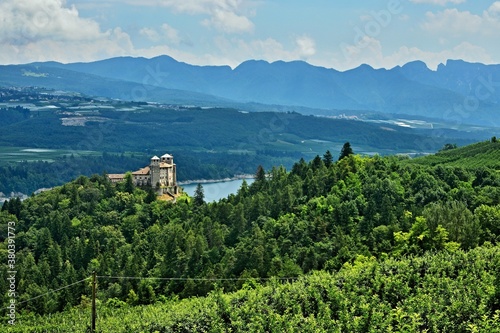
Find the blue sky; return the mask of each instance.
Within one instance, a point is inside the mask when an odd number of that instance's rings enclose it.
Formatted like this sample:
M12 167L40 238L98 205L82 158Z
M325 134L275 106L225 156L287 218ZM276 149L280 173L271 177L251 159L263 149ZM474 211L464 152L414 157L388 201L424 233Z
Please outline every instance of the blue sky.
M471 62L500 63L500 1L472 0L358 0L347 1L321 0L302 1L292 0L42 0L1 0L0 5L0 63L5 64L53 60L64 62L90 61L117 56L142 56L147 58L167 54L180 61L200 65L229 65L233 67L248 59L281 60L303 60L315 65L342 70L353 68L365 63L377 68L390 68L415 60L422 60L432 69L449 59L463 59Z

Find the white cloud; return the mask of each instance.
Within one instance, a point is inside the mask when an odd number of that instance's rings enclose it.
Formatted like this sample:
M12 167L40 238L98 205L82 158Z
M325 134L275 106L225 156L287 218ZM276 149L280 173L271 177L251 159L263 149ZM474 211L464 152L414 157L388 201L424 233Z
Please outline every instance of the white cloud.
M273 38L247 40L242 38L235 37L229 38L222 36L215 37L214 43L218 50L209 56L207 54L204 58L209 60L212 65L229 65L234 68L244 61L251 59L265 60L271 62L280 60L287 61L292 61L300 59L307 60L316 54L316 49L315 42L312 38L302 35L293 38L294 44L289 47L284 46L282 43Z
M467 42L463 42L450 49L443 50L438 52L425 51L415 47L409 47L403 46L395 53L385 58L385 61L392 67L398 65L402 65L408 62L418 60L424 61L430 69L436 69L439 64L444 63L449 59L460 59L466 61L472 62L493 63L492 59L487 50L482 47Z
M463 12L459 11L456 9L446 9L445 11L434 13L430 12L426 13L426 22L422 24L422 29L432 32L442 32L446 31L451 34L461 34L465 32L470 32L474 33L478 31L483 23L482 18L467 11Z
M180 36L179 31L169 25L169 24L165 23L161 26L160 31L154 30L156 29L146 27L141 29L139 32L148 39L153 42L161 42L163 41L174 44L179 44L182 40Z
M410 0L410 2L417 3L424 3L437 5L444 6L449 3L456 4L464 3L467 0Z
M490 6L487 12L487 15L490 17L498 18L500 15L500 1L496 1Z
M490 6L487 10L483 11L482 15L477 15L467 11L460 11L456 9L449 9L436 13L430 12L426 13L426 22L422 23L422 28L428 32L458 36L463 38L465 34L474 34L489 35L496 34L500 28L500 2L497 1Z
M420 60L425 62L429 68L434 69L441 63L445 63L449 59L461 59L465 61L489 63L493 63L492 59L487 50L482 47L467 42L463 42L451 48L436 52L423 50L417 47L411 47L403 46L391 54L387 55L384 54L382 44L379 40L371 37L365 36L361 42L356 45L343 45L342 56L337 55L333 61L334 68L343 70L353 68L363 64L369 64L376 68L391 68L399 65L403 65L411 61Z
M29 63L35 61L57 61L64 62L91 61L124 55L152 57L167 54L177 59L195 64L227 64L236 65L254 55L258 57L263 54L267 58L278 59L280 54L287 54L278 52L278 57L271 56L275 49L272 39L262 42L247 42L246 50L256 50L247 54L243 51L232 54L232 46L225 54L217 51L198 55L183 51L175 47L179 44L190 45L189 41L181 35L179 31L167 24L155 28L147 27L140 30L140 34L160 44L145 48L135 48L129 35L119 28L103 31L97 22L91 19L82 18L75 6L66 6L65 0L1 0L0 5L0 63L7 64ZM207 2L209 8L222 8L222 12L214 17L208 24L219 29L230 29L231 31L249 29L249 25L241 24L237 15L232 17L226 10L242 6L238 0L208 1L198 1L176 2L178 10L195 11L207 10ZM235 19L218 26L218 21L228 19ZM234 25L241 25L237 29Z
M381 42L377 39L369 36L365 36L356 44L345 44L341 45L342 55L335 58L333 67L337 69L346 69L353 68L365 63L371 64L372 66L379 67L385 67L382 65L383 61L382 47Z
M0 4L0 43L2 47L0 54L0 62L5 63L21 63L35 61L55 60L64 62L71 61L80 61L100 59L129 52L133 49L129 36L119 28L106 31L101 31L98 23L92 20L81 18L75 7L65 7L64 0L3 0Z
M307 36L303 36L297 37L295 41L296 44L298 49L298 53L301 59L306 59L316 54L316 48L315 41L311 38Z
M64 4L62 0L4 0L0 5L0 42L9 44L22 45L36 41L48 39L62 41L87 40L91 40L101 35L98 24L91 20L80 18L75 7L68 8L63 6Z
M253 9L257 3L253 0L128 0L128 3L136 5L153 6L161 6L170 8L179 13L186 13L192 15L204 14L210 17L201 21L203 25L212 27L222 32L229 33L241 33L252 32L254 28L254 23L248 18L253 14Z
M290 52L285 50L282 44L273 38L261 39L257 39L248 41L243 39L234 37L230 38L220 36L215 39L215 44L219 50L219 54L218 58L226 59L228 65L235 67L245 60L252 59L259 59L268 61L283 60L292 60Z
M181 40L180 36L179 31L172 27L168 24L164 23L161 27L163 33L167 40L175 44L178 44Z
M202 21L202 24L206 26L211 26L215 28L220 31L228 33L243 33L248 32L253 30L254 26L253 24L247 17L238 15L234 12L216 8L212 11L210 19L206 19Z
M156 42L158 42L161 38L160 34L155 30L156 29L146 27L141 29L140 29L139 33L144 36L151 41Z

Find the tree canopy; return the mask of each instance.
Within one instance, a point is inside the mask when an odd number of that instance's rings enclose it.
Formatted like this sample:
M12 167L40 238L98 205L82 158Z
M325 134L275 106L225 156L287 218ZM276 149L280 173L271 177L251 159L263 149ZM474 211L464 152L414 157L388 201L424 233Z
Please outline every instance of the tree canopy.
M7 201L0 213L1 239L0 260L7 262L8 253L5 227L8 221L16 221L16 256L19 302L35 299L19 305L18 312L44 314L67 310L68 317L88 306L89 284L76 282L89 277L95 269L100 277L98 298L105 310L127 317L116 309L133 307L160 302L162 311L168 308L178 311L161 319L164 324L159 330L177 325L206 325L206 331L216 331L217 319L222 317L224 329L244 332L270 329L265 322L287 331L287 322L321 331L334 321L341 331L397 330L438 332L494 331L500 329L499 318L494 316L500 305L500 284L498 280L500 227L500 173L488 167L475 168L417 163L406 158L352 155L330 164L325 156L310 161L300 160L288 171L283 167L274 167L249 186L246 182L238 192L212 204L181 197L174 203L153 199L147 189L129 188L126 182L114 184L105 176L80 177L71 182L23 201ZM205 317L190 317L190 311L180 311L181 305L193 310L197 304L206 304ZM46 294L69 284L71 289ZM1 301L4 310L9 299L3 294ZM5 284L7 269L3 267L1 277ZM293 284L279 282L281 278L297 282Z

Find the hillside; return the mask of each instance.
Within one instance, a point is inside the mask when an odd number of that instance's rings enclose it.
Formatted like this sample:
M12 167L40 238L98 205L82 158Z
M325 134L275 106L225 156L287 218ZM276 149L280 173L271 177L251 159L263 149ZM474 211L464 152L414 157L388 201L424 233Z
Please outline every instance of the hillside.
M367 65L343 72L316 66L300 61L285 62L281 61L270 63L263 61L249 60L232 69L227 66L196 66L180 62L168 56L161 56L150 59L122 57L87 63L62 64L53 62L39 63L23 66L5 66L0 73L0 82L6 82L12 85L33 84L40 86L61 87L48 79L53 75L60 79L55 82L62 82L71 76L70 85L72 90L107 97L144 100L144 91L148 94L148 100L169 103L186 100L191 95L191 103L237 107L245 107L241 103L256 103L320 109L316 113L326 114L324 110L330 110L330 114L338 114L338 110L352 110L431 117L456 123L499 127L498 104L500 97L497 80L500 74L500 65L486 65L450 60L433 71L420 62L415 62L389 69L375 69ZM95 81L96 77L108 83L107 87ZM142 94L132 94L131 91L138 91L137 84ZM27 79L26 72L36 74ZM83 75L79 80L74 80L77 74ZM109 91L109 84L113 84L113 91ZM47 72L47 77L39 76ZM79 86L79 81L87 84ZM251 109L253 104L246 104ZM203 104L204 98L208 104Z
M500 170L500 146L495 142L487 141L452 149L444 150L432 155L413 159L410 163L433 166L445 166L460 167L472 169L481 167L494 169L495 170Z
M498 281L500 225L500 173L486 167L434 166L411 163L405 158L395 156L381 157L347 156L338 161L329 151L307 162L301 159L288 172L281 166L266 171L259 167L252 185L243 184L238 193L214 203L203 203L203 197L179 199L176 204L156 200L150 189L135 188L127 183L114 185L104 176L82 177L22 202L15 200L7 202L0 213L1 237L0 260L7 262L7 221L15 223L16 249L18 332L51 330L56 323L80 330L88 323L89 278L94 270L99 277L98 298L102 315L99 322L103 328L116 325L118 331L217 332L231 330L237 332L282 331L352 331L467 332L472 330L494 332L500 329L495 311L500 309L500 285ZM7 269L2 266L2 289L6 290ZM1 307L4 311L9 298L3 294ZM62 311L54 317L46 315Z
M99 317L96 327L98 331L119 333L138 332L305 332L415 332L498 332L500 328L500 311L493 314L489 310L498 290L498 266L500 262L500 246L479 248L467 253L462 252L430 254L420 257L378 260L371 258L360 257L352 264L347 264L335 273L319 272L297 279L281 280L275 279L262 283L255 280L249 280L241 291L225 294L221 289L211 292L208 297L179 300L164 299L152 305L134 307L114 302L98 305L97 312ZM28 316L20 320L21 324L10 332L38 332L56 330L60 332L85 332L89 324L90 308L86 305L52 317ZM457 275L463 277L462 281L455 279Z
M162 87L153 81L149 84L143 81L139 82L119 80L112 77L108 77L74 71L63 67L54 67L51 62L45 65L0 65L0 87L42 87L48 89L81 93L86 95L98 97L103 97L128 101L145 102L161 102L166 103L194 105L192 104L214 106L229 103L230 101L206 94L200 93L193 91L185 91L178 89L171 89Z

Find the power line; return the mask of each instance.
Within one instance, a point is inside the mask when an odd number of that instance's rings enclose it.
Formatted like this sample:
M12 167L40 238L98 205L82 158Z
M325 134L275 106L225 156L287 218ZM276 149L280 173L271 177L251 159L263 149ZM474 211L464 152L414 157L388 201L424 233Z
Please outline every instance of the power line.
M239 278L188 278L172 277L168 278L156 277L150 277L128 276L103 276L99 275L95 277L97 278L121 280L153 280L176 281L209 281L213 282L218 281L244 281L252 279L257 280L265 281L274 280L284 281L291 280L296 280L300 277L283 277L279 278L275 277L263 278L255 278L251 277ZM88 277L83 279L65 286L52 290L48 291L48 292L17 303L15 304L20 305L56 292L63 290L83 282L92 278L93 277ZM1 310L8 310L8 308L4 308Z
M195 281L244 281L252 279L257 280L297 280L299 277L283 277L279 278L275 277L265 278L255 278L251 277L239 278L179 278L173 277L169 278L153 277L147 277L125 276L97 276L97 278L118 279L142 280L155 280L178 281L190 281L188 280Z
M49 291L49 292L42 294L21 302L16 303L16 305L18 305L26 303L39 298L50 294L56 292L70 287L74 285L78 284L91 278L92 277L88 277L86 278L81 280L62 287L52 290ZM6 310L9 308L5 308L2 310Z
M297 280L299 277L283 277L279 278L275 277L265 278L254 278L250 277L246 278L181 278L172 277L170 278L154 277L122 276L97 276L95 272L91 276L65 286L52 290L48 292L31 298L18 303L16 304L20 305L45 296L68 288L81 283L92 278L93 279L92 288L92 313L91 332L95 332L96 318L96 309L95 304L96 294L97 278L106 279L117 279L124 280L122 279L135 280L154 280L177 281L190 281L188 280L197 281L242 281L251 280L251 279L264 281L269 280L278 280L282 281L287 280ZM1 310L9 310L9 308L5 308Z

